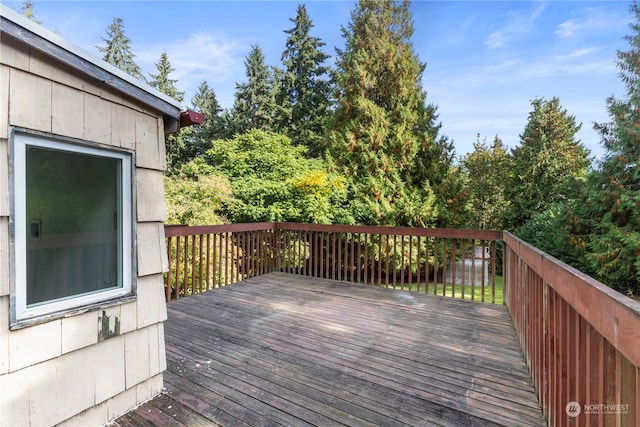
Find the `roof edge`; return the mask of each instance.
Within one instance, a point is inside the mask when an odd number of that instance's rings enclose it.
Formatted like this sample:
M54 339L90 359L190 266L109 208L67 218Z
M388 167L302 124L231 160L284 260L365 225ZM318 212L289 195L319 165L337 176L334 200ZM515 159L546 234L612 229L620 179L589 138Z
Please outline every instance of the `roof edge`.
M99 79L106 84L160 110L164 114L179 121L180 117L180 102L174 99L99 58L89 52L21 15L7 6L0 4L0 16L4 22L0 26L1 31L28 43L35 48L46 54L54 57L72 67ZM162 102L151 102L150 97ZM117 84L118 80L125 82L127 84ZM132 91L123 86L129 86ZM26 32L31 33L30 37ZM11 23L15 25L5 25ZM38 38L41 42L36 42Z

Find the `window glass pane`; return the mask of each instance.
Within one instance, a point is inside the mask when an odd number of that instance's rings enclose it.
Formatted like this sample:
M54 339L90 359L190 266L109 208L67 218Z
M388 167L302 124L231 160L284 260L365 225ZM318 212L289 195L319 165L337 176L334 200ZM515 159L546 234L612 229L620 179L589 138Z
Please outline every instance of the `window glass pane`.
M27 287L26 304L31 306L50 301L123 286L122 247L122 198L121 189L122 159L105 157L26 145L26 211Z

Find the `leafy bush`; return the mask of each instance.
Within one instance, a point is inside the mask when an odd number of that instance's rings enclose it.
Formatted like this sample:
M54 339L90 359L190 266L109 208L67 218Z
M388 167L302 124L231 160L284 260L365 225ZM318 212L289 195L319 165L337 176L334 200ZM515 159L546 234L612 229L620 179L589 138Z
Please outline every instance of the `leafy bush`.
M168 219L167 224L205 225L214 224L220 224L228 222L224 214L223 207L233 202L231 186L227 178L216 173L215 169L207 165L200 159L195 159L181 166L177 172L165 177L165 194Z

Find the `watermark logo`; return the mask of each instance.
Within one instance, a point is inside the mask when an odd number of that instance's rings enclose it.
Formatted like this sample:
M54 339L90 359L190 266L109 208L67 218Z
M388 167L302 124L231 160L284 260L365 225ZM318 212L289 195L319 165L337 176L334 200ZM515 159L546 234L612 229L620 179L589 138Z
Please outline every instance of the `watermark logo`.
M574 401L571 401L566 405L565 410L566 412L569 417L577 417L581 412L581 407L579 403Z
M586 415L601 414L607 415L610 414L628 414L630 405L628 404L603 404L599 403L595 404L594 403L581 405L575 401L570 401L565 407L565 411L568 416L573 418L578 417L581 413Z
M605 414L603 415L614 414L616 415L621 414L628 414L630 405L628 404L585 404L582 411L586 414Z

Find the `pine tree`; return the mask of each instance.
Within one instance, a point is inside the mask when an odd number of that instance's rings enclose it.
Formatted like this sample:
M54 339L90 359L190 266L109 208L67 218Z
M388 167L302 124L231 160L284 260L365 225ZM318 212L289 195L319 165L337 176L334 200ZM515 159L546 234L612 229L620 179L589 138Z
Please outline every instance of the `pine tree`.
M550 102L540 98L532 100L533 111L529 115L529 119L524 131L520 136L520 145L512 150L513 162L513 172L508 188L507 196L511 204L506 217L509 228L516 229L526 223L534 213L544 211L554 203L572 199L577 195L577 180L584 179L590 165L589 152L575 137L582 125L577 124L574 117L561 107L559 99L555 96Z
M193 129L189 127L180 129L177 133L171 134L165 136L165 145L167 166L170 173L176 172L182 164L189 162L193 157L192 152L192 148L189 143L192 139ZM169 78L174 69L171 65L167 55L164 50L159 60L155 64L159 74L149 74L152 80L149 81L149 85L157 89L161 92L171 97L179 102L183 102L184 92L179 91L176 86L177 80Z
M322 156L325 150L324 135L329 114L331 86L329 78L330 67L324 65L330 56L320 50L326 44L318 38L310 35L313 24L308 15L305 5L298 5L296 18L290 20L295 24L293 28L284 31L288 36L285 50L282 55L282 61L285 68L278 80L280 87L276 103L281 107L278 127L289 136L294 144L308 146L308 156L317 157Z
M437 136L442 126L437 121L438 116L434 105L427 105L424 110L423 134L432 137L432 142L428 143L429 139L425 139L420 145L411 170L411 184L417 187L428 183L434 194L434 200L437 216L433 225L439 228L461 228L468 227L473 215L468 202L469 194L462 168L456 164L454 143L445 136Z
M630 10L635 16L635 22L630 25L634 35L624 37L630 46L629 51L617 51L617 63L622 81L626 87L626 99L607 98L607 108L612 122L595 124L594 128L600 133L606 153L597 170L590 174L587 186L576 206L570 227L576 247L583 252L591 270L597 278L612 287L626 293L640 295L640 5L633 3Z
M477 140L473 145L474 151L463 157L462 162L468 178L467 184L470 194L469 200L472 207L473 219L471 223L472 228L501 230L505 228L503 222L504 212L508 205L505 195L506 187L511 169L511 159L502 140L496 135L491 146L486 143L486 137L482 141L478 133Z
M233 108L228 108L223 110L220 116L221 127L220 128L220 135L216 138L221 139L228 139L232 138L241 133L247 132L245 128L240 132L240 127L238 124L237 116Z
M184 98L184 92L178 90L176 86L178 79L171 79L170 74L176 70L172 67L167 55L166 51L163 51L159 60L155 64L158 74L149 74L150 78L149 84L163 93L180 102L182 102Z
M361 0L352 12L348 28L342 28L347 47L338 51L336 79L337 91L337 104L327 142L330 166L349 179L352 208L358 222L385 225L429 226L435 224L437 216L436 196L429 181L426 162L433 158L438 127L434 126L435 108L425 105L426 95L420 82L425 68L414 53L410 39L413 33L413 25L407 0L401 3L371 0Z
M251 129L269 130L273 129L275 105L274 92L274 79L272 71L264 62L264 55L259 45L252 45L251 49L245 60L247 82L236 84L235 100L232 113L234 130L234 134L241 134Z
M198 90L191 100L192 108L204 114L205 120L203 124L193 128L193 131L190 136L190 141L188 145L190 149L189 157L203 157L207 150L211 148L211 144L213 140L227 138L222 117L220 115L222 109L218 101L214 90L210 88L207 82L203 81L198 88Z
M123 19L116 17L107 29L107 37L102 39L106 44L103 46L96 46L99 51L104 53L103 60L122 70L128 74L142 81L146 81L139 66L134 61L135 56L130 49L130 40L125 36Z

